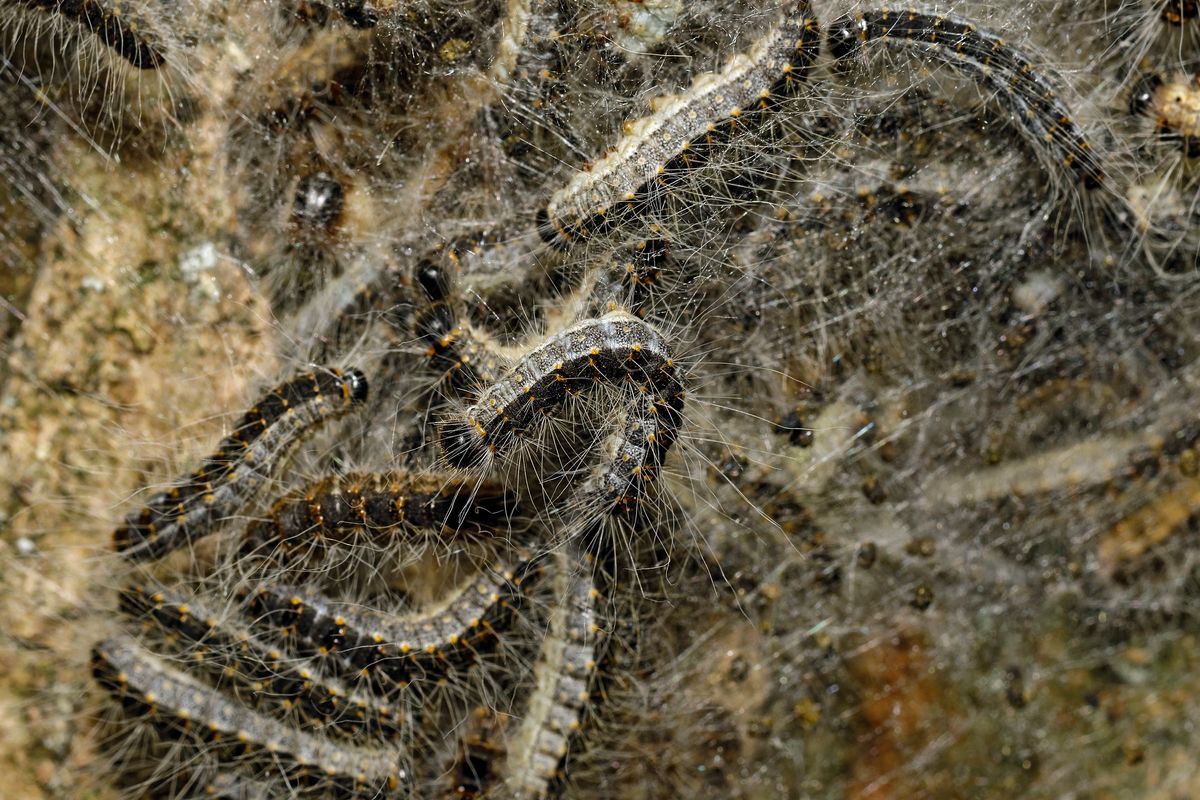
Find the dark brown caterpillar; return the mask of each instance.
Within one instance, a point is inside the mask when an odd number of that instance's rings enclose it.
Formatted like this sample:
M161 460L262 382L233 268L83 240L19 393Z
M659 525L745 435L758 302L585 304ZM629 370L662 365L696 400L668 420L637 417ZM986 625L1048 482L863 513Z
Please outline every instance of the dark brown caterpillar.
M485 387L494 383L512 367L507 359L496 351L485 336L477 331L469 324L459 320L451 298L451 284L447 270L429 260L422 260L415 270L416 280L430 303L416 316L415 331L419 339L427 345L426 355L431 366L438 371L457 397L472 397Z
M119 595L119 610L152 633L158 647L193 665L252 709L273 711L276 717L294 716L312 726L343 737L368 736L392 739L405 734L409 721L406 714L396 706L346 687L311 661L282 653L233 621L220 619L196 599L160 585L128 586Z
M1092 147L1057 93L1027 57L995 34L956 17L926 14L911 10L901 11L879 9L859 12L839 19L830 25L828 33L831 55L839 62L857 53L865 42L876 41L911 48L977 78L993 90L1014 115L1019 126L1036 149L1052 148L1056 162L1075 175L1083 185L1092 189L1104 184L1104 172Z
M237 512L257 491L301 439L325 421L341 415L365 401L368 391L367 378L357 370L324 369L303 374L271 390L245 414L232 433L194 473L154 497L139 511L130 515L114 535L114 548L130 561L145 561L159 558L213 532L222 520Z
M383 544L406 535L453 533L467 536L509 527L518 509L515 496L496 483L465 482L452 477L394 473L337 476L324 479L289 493L275 502L265 518L251 522L244 537L242 553L275 556L282 553L299 552L319 559L329 546L370 538Z

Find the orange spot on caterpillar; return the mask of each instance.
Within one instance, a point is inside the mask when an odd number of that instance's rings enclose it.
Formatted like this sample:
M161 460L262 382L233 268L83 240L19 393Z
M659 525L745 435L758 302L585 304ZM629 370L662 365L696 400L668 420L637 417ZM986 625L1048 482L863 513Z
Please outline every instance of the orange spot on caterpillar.
M460 419L453 419L443 425L442 442L447 462L461 468L484 467L493 456L505 454L545 415L557 410L568 396L579 395L603 384L619 389L632 400L615 459L581 491L583 495L596 495L609 509L617 497L640 490L630 471L634 466L661 466L682 422L683 390L681 379L663 337L644 321L625 312L617 312L576 324L529 352L509 376L488 387Z
M356 793L366 788L376 792L408 772L399 770L395 748L358 746L305 733L228 700L212 688L184 674L126 636L116 636L97 644L92 651L92 675L119 702L125 717L148 717L161 734L232 762L239 768L258 772L277 770L303 785L313 785L302 766L318 765L330 780L322 780L315 789ZM192 721L203 722L201 729L194 730ZM337 775L357 775L346 781ZM204 741L197 741L196 732Z
M185 480L151 498L145 507L131 515L114 534L114 547L124 558L134 561L154 560L209 534L250 499L268 476L269 470L277 467L302 438L324 422L343 414L365 401L369 387L365 376L357 370L327 369L302 375L276 387L248 411L233 432L203 464Z
M1027 57L991 32L956 17L928 15L913 10L897 12L880 9L861 12L841 18L830 25L828 35L831 55L838 61L852 57L866 42L877 41L910 48L971 76L990 87L1014 115L1028 139L1041 151L1048 145L1053 151L1053 160L1072 173L1088 188L1096 188L1104 184L1103 171L1083 133L1045 79Z
M807 0L790 0L767 32L745 53L734 57L720 72L700 76L687 91L654 105L652 115L625 125L623 139L601 159L578 173L568 184L553 194L546 206L538 211L537 228L544 241L560 249L568 249L574 243L612 228L637 213L656 185L661 168L664 180L673 172L686 171L704 159L699 146L719 143L718 129L756 116L743 110L769 108L766 97L793 93L816 58L819 45L817 25ZM615 207L620 212L606 213Z

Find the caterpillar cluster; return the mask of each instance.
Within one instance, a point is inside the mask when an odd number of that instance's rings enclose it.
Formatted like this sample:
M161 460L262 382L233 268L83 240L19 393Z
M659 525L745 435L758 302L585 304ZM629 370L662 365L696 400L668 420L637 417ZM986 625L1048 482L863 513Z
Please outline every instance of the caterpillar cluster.
M456 693L489 672L488 662L524 657L520 645L504 647L513 630L537 618L535 589L548 566L566 604L549 615L524 719L511 735L508 767L499 771L500 783L523 797L545 797L586 705L596 629L590 573L580 556L561 553L549 566L544 555L513 545L512 531L521 514L510 492L444 478L396 474L327 480L277 501L266 517L247 526L234 550L236 581L233 601L221 599L235 573L223 570L218 559L198 581L134 583L120 590L119 610L133 627L94 645L92 675L116 702L124 722L114 724L114 736L128 738L145 724L180 752L164 756L214 794L226 792L207 774L230 770L252 782L264 770L285 775L290 791L303 795L410 796L438 775L415 761L423 752L437 760L438 740L423 724L453 725ZM129 562L152 562L218 533L249 506L267 468L279 468L298 439L321 423L367 400L366 377L357 370L325 369L290 380L267 393L196 473L156 497L113 535L117 552ZM313 581L312 567L328 559L330 544L351 542L359 535L379 537L393 546L424 535L443 543L473 536L509 553L453 589L426 611L376 610L339 600ZM383 571L387 564L352 546L357 565ZM139 776L159 791L179 774ZM343 583L317 571L331 590ZM250 463L256 481L237 471Z
M978 74L982 82L991 87L1013 111L1032 140L1039 145L1048 145L1058 151L1057 162L1075 174L1086 186L1099 187L1103 181L1103 173L1089 143L1066 107L1027 57L1007 45L1003 39L968 22L951 17L922 14L916 11L880 11L858 13L852 17L832 23L829 33L832 53L837 60L847 58L865 44L875 40L911 48L970 73Z
M227 300L195 274L225 269L255 291L248 311L271 332L254 343L302 374L262 396L195 472L143 491L113 538L91 619L92 728L118 788L129 796L734 797L775 793L937 795L951 774L1032 796L1074 792L1083 768L1045 745L1075 715L1056 682L1061 663L1090 663L1070 691L1107 700L1124 665L1094 664L1114 641L1167 650L1190 631L1190 596L1177 568L1195 537L1196 242L1194 187L1194 4L1138 0L1114 4L1037 0L1008 9L961 1L936 9L803 2L655 3L412 3L296 2L150 15L133 29L115 6L18 4L104 54L104 75L155 77L182 99L163 160L115 141L98 147L132 187L180 176L138 212L148 231L201 231L210 267L162 253L112 260L151 287L178 271L216 335ZM1124 729L1116 712L1072 739L1094 757ZM230 349L231 369L173 359L182 386L222 369L254 382ZM111 324L145 351L169 346L116 315ZM83 220L54 228L55 236L102 240ZM202 418L214 410L199 399L161 419ZM83 285L82 310L105 308L95 281ZM1168 613L1140 614L1161 587ZM27 61L12 73L34 84L44 75ZM986 769L962 755L1003 751ZM92 372L63 368L70 390Z

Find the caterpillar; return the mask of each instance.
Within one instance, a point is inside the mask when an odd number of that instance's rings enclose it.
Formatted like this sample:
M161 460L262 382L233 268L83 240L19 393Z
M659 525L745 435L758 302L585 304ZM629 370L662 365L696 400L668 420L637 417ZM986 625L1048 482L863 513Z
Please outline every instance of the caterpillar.
M132 638L118 635L98 643L92 650L92 676L122 705L125 715L144 717L164 734L182 738L198 735L207 751L257 774L264 769L283 772L297 796L323 796L331 790L352 797L377 797L399 791L408 774L399 764L399 755L393 748L356 746L304 733L233 703L209 687L193 679L139 646Z
M659 283L662 276L663 266L668 254L668 244L661 238L641 240L626 254L626 258L618 262L618 271L621 275L622 284L629 296L629 308L636 316L644 318L652 304L654 289Z
M511 521L518 508L515 496L496 483L465 483L461 480L433 475L411 475L404 472L330 477L291 492L276 501L264 518L253 521L244 533L242 554L274 554L279 551L303 550L311 557L320 557L332 543L348 543L358 536L386 540L404 533L453 531L465 535L494 529Z
M608 509L614 509L640 494L642 481L652 480L672 444L680 424L685 394L678 368L662 336L647 323L621 310L576 324L529 352L503 379L487 388L464 414L443 424L442 443L447 461L458 468L481 468L510 450L539 418L556 410L568 396L580 395L602 384L617 387L634 400L634 406L627 415L623 439L617 445L611 463L591 485Z
M515 734L509 738L503 772L505 784L516 800L545 800L569 751L571 740L580 730L583 713L590 696L589 683L594 670L597 627L595 615L596 592L589 572L578 554L561 551L556 558L554 586L558 604L551 613L546 637L534 668L535 684Z
M664 104L652 114L627 126L627 133L609 154L577 174L554 194L537 214L537 228L545 243L562 250L620 223L646 203L656 185L703 162L705 150L739 128L752 123L756 113L770 109L778 98L794 94L806 78L819 50L819 30L807 0L789 0L769 30L746 53L737 55L718 73L707 74L697 79L689 89Z
M142 509L128 516L124 524L114 534L114 548L128 561L154 560L212 533L221 521L234 513L257 492L272 470L278 469L284 457L307 434L326 421L343 414L366 400L368 388L367 378L357 370L323 369L301 375L269 391L241 418L234 431L196 471L150 499Z
M633 513L644 492L644 487L655 480L682 423L682 406L676 399L658 400L646 393L641 393L635 398L633 406L627 410L623 433L616 440L612 456L585 484L579 496L585 501L596 499L602 507L614 513Z
M1075 175L1086 188L1097 188L1104 184L1104 173L1091 145L1063 102L1028 57L993 33L957 17L926 14L911 10L898 12L879 9L858 12L835 21L829 26L828 37L831 54L835 61L843 61L859 51L864 43L877 40L914 49L954 68L975 76L990 87L1016 117L1019 125L1035 147L1051 147L1057 154L1057 163Z
M271 582L263 582L251 596L247 609L256 616L254 622L275 627L296 643L298 650L306 655L333 659L348 673L367 678L380 692L406 688L413 683L443 676L451 669L472 664L479 653L494 643L507 618L517 609L522 592L532 586L539 574L538 563L527 553L518 553L477 579L465 583L438 607L406 619L393 614L337 604L322 595Z
M602 315L614 308L624 308L633 315L645 320L654 310L656 296L666 296L670 291L663 284L663 277L669 255L667 241L661 238L646 238L616 249L605 266L589 271L571 294L561 304L562 316L569 318L584 318Z
M431 366L439 372L457 396L474 396L482 388L499 380L511 367L507 359L492 346L485 336L474 329L470 324L459 321L451 299L451 282L447 270L428 259L421 259L415 270L415 278L429 303L415 318L415 330L417 337L427 345L425 355ZM457 262L457 254L452 250L448 258Z
M293 714L324 731L351 737L364 733L375 737L394 738L404 733L408 719L403 710L366 693L355 692L326 674L313 662L281 653L246 629L216 615L202 605L199 599L156 584L126 586L119 594L119 610L153 634L157 644L168 646L174 656L194 665L253 708L276 710L277 716Z
M98 0L18 0L25 6L49 13L55 13L76 21L131 65L141 70L155 70L165 62L165 56L160 46L145 38L136 22L126 19L121 13L119 5L111 6Z
M418 316L416 324L418 335L427 345L426 356L430 364L448 383L457 396L472 396L481 388L498 381L511 367L507 359L490 346L486 338L467 323L459 322L450 305L440 301Z

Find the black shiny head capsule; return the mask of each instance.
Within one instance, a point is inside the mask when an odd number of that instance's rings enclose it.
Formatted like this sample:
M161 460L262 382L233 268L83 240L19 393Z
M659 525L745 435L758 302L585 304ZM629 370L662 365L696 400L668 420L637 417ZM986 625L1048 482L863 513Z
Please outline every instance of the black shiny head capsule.
M865 25L862 20L852 19L845 19L834 23L829 30L827 39L830 55L836 63L853 55L861 46L860 32L865 30Z
M414 271L415 278L429 300L438 301L447 299L450 293L450 278L445 269L441 266L428 259L422 259L417 265Z
M1152 73L1146 73L1134 84L1129 101L1129 110L1131 114L1137 116L1146 114L1154 100L1154 95L1158 88L1162 86L1163 80L1159 75Z
M368 4L363 0L336 0L334 6L348 24L355 28L362 29L375 28L379 20L379 13L373 6Z
M418 337L436 348L441 348L443 338L453 331L456 323L453 311L446 303L437 302L418 316L415 322L415 331Z
M346 372L346 378L350 386L350 399L352 404L357 405L366 401L369 391L369 383L364 373L357 369L351 369Z

